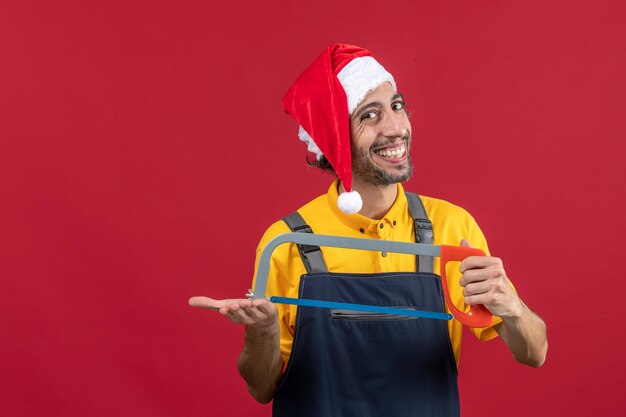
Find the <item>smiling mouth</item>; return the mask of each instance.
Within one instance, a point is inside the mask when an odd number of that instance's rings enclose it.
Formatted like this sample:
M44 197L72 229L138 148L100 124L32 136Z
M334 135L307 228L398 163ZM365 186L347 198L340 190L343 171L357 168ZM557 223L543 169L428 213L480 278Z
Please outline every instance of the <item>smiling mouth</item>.
M406 155L407 147L405 143L400 146L392 147L375 150L374 153L384 159L391 160L396 160L403 159Z

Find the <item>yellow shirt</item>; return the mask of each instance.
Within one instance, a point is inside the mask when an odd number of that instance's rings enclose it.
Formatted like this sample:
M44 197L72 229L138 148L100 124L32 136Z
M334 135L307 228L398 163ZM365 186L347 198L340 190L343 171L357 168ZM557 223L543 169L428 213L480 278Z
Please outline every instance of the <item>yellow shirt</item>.
M378 221L358 214L346 215L337 208L338 180L334 180L327 193L313 200L298 210L300 214L315 233L322 234L407 242L416 242L413 225L403 187L398 183L398 194L396 200L385 216ZM464 209L442 200L420 196L433 227L434 244L459 245L463 238L475 247L489 253L485 237L473 218ZM404 254L378 252L328 247L322 247L321 250L329 272L344 273L416 272L415 256ZM306 271L295 244L284 244L275 249L271 261L266 296L270 295L297 298L300 278ZM286 364L290 356L296 318L297 306L277 304L280 328L280 344L282 359ZM461 275L458 270L458 263L451 263L446 268L451 298L458 308L464 307L462 289L458 284ZM261 252L269 240L280 234L291 232L289 228L282 220L270 226L258 244L255 272L255 279ZM448 321L448 328L455 358L458 364L462 333L462 324L455 319ZM489 328L470 330L481 340L488 340L498 335L492 326L501 320L496 318ZM434 271L439 272L439 258L435 258Z

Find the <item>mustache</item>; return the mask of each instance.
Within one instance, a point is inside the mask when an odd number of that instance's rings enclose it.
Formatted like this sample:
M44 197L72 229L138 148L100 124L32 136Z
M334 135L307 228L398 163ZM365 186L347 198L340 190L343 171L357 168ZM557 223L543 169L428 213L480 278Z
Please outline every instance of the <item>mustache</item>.
M411 142L411 138L409 133L403 136L398 141L398 138L392 138L384 137L379 140L375 140L373 144L369 148L373 150L380 148L396 144L400 142L405 142L408 146Z

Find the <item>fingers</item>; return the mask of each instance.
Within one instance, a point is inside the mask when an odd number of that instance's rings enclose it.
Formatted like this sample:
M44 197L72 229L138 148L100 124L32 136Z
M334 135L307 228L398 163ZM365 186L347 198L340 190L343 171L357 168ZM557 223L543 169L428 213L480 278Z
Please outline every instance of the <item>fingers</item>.
M498 294L493 294L489 292L488 293L472 295L467 296L463 299L466 305L476 305L481 304L488 308L493 313L490 307L494 308L493 307L498 300L499 296Z
M463 287L474 282L478 282L488 280L498 280L504 278L505 274L503 269L487 266L489 267L474 269L470 269L463 271L459 283Z
M250 318L251 319L252 319L255 324L260 323L262 323L266 321L270 315L266 310L266 307L261 308L257 305L258 306L251 305L251 306L246 308L246 311Z
M510 285L501 259L489 256L470 256L461 262L459 269L462 275L459 282L463 289L464 301L466 305L483 304L492 314L503 317L520 315L522 302ZM461 247L472 248L471 244L463 238L460 243Z
M245 312L246 308L251 306L251 301L246 299L230 299L226 300L222 300L224 304L219 308L219 312L222 314L234 313L240 311L240 310Z
M188 299L188 304L193 307L207 308L216 311L220 308L224 306L225 304L224 300L215 300L208 297L200 296L195 296Z
M488 306L496 302L500 295L502 294L501 287L499 280L485 279L478 274L476 274L476 280L465 284L463 288L464 301L466 305L482 304ZM480 272L478 271L468 271L471 272ZM464 276L462 279L467 277Z
M231 304L228 312L226 315L231 321L253 327L262 327L275 324L277 319L277 311L275 305L266 300L260 300L253 302L250 300L241 300L236 304Z
M208 297L200 296L190 297L188 302L190 306L204 308L218 312L222 315L226 316L231 322L252 326L263 326L273 324L277 319L277 310L275 305L267 300L263 299L256 300L244 299L232 299L216 300Z
M466 305L476 305L481 304L485 306L492 314L503 317L514 315L519 309L519 298L515 292L509 284L506 274L501 264L499 260L489 263L487 267L465 270L459 282L463 288L464 301Z
M463 294L465 298L465 304L469 305L476 304L485 304L485 299L484 295L498 291L500 287L500 280L496 279L489 279L490 270L469 270L464 274L459 282L463 289Z
M262 326L270 324L276 321L278 316L278 312L276 306L272 303L264 299L256 300L251 302L251 306L247 308L248 313L255 322L251 325Z
M464 274L467 271L473 269L483 269L492 267L499 269L504 270L502 261L500 258L488 256L470 256L462 261L459 268L460 272Z
M486 293L493 289L494 285L489 281L479 281L481 282L476 282L466 285L463 289L463 295L467 297L468 296L478 295Z
M277 310L275 304L274 304L267 300L263 299L258 299L260 300L255 300L253 301L253 305L265 314L268 315L272 315L277 314Z
M227 317L231 321L235 323L244 323L248 322L250 318L249 313L247 309L251 304L249 300L237 299L230 299L226 300L221 300L221 305L218 309L209 308L214 311L218 311L222 315ZM216 301L220 300L213 300Z
M460 272L464 274L467 270L479 268L498 267L503 269L503 265L501 259L499 258L488 256L470 256L461 262L460 268ZM470 248L474 248L465 238L460 241L460 247Z
M225 309L223 314L221 309L220 312L228 318L231 322L239 324L249 324L255 321L250 317L249 312L245 308L239 307L234 307Z
M246 299L228 299L218 300L203 296L193 296L188 301L189 305L194 307L207 308L216 311L225 307L228 306L236 310L237 309L236 305L243 307L251 305L251 301Z
M462 239L460 242L460 246L463 247L469 248L473 248L473 247L466 239Z

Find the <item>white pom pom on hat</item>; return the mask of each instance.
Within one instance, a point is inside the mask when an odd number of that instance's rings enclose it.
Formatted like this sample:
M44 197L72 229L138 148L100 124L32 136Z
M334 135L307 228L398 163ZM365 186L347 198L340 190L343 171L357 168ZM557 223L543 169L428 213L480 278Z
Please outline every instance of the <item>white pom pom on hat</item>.
M337 205L341 211L347 214L353 214L358 212L361 210L363 203L362 199L360 195L357 191L353 191L349 192L345 192L340 194L337 201Z
M318 161L323 154L333 167L346 191L339 196L337 203L340 210L347 214L354 214L361 210L363 202L358 192L352 190L352 167L350 139L349 117L366 95L385 82L389 82L396 92L396 85L392 75L373 58L368 50L348 44L330 44L298 78L288 91L282 101L285 110L295 118L300 125L298 137L307 144L308 150L316 154Z

